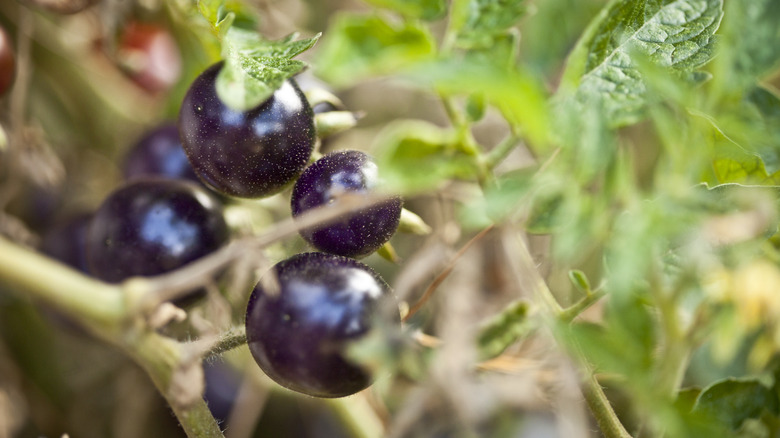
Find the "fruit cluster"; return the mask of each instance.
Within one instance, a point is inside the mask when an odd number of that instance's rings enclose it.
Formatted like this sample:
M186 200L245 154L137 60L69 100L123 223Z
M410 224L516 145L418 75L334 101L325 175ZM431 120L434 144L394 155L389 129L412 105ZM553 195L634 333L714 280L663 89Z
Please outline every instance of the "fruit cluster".
M230 240L230 231L223 214L223 204L238 198L259 198L274 195L292 184L291 211L294 218L314 208L326 207L346 193L369 193L377 187L377 166L366 153L352 150L329 153L309 166L317 138L312 108L294 79L289 79L263 103L247 111L234 111L217 96L216 80L223 63L216 63L194 80L182 103L177 124L162 124L148 133L126 155L123 168L125 183L108 196L94 213L79 216L47 234L42 248L49 254L104 281L117 283L134 276L153 276L170 272L216 251ZM364 389L371 383L370 371L348 359L346 345L368 334L378 317L398 326L398 310L387 283L368 266L354 259L374 252L390 239L398 227L402 206L401 198L392 198L332 222L301 230L301 236L320 252L303 253L279 262L269 273L276 281L260 281L251 293L246 312L247 344L258 365L276 382L295 391L319 397L342 397Z

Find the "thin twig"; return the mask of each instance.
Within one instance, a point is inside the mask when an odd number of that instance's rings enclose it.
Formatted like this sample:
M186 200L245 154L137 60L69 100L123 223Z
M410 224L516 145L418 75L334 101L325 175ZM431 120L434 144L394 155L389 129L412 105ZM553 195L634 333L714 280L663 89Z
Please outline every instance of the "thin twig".
M408 313L404 316L403 321L406 321L424 306L444 280L449 276L459 258L465 254L472 245L482 239L495 226L491 225L481 231L466 243L453 257L445 268L431 283L417 302L409 309Z
M565 322L571 322L579 315L606 295L605 289L598 289L593 291L575 303L563 310L562 310L558 318Z
M246 344L247 342L246 330L245 326L241 325L232 328L223 334L207 353L204 356L204 360L209 361L226 352Z
M488 167L492 169L500 163L515 149L522 137L515 134L511 134L498 144L485 155L485 160Z
M541 174L550 166L560 153L562 148L558 147L553 152L545 161L539 168L534 176L536 177L537 175Z
M149 312L162 302L169 301L180 297L202 285L207 279L212 278L229 264L249 252L266 247L276 242L295 235L300 230L314 226L327 224L343 218L346 214L378 204L391 198L390 196L378 194L345 194L326 206L313 209L295 218L290 218L280 221L267 233L254 237L248 237L233 242L207 256L193 262L177 270L159 276L144 278L136 278L128 281L128 287L143 291L143 296L140 301L138 309L143 312Z

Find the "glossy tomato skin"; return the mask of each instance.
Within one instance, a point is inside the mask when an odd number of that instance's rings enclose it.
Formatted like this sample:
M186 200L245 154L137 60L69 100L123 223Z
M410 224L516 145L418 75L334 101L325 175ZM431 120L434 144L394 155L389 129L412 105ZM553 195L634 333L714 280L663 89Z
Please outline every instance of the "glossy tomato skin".
M375 187L377 182L377 166L366 153L353 150L332 152L324 156L307 168L295 183L291 199L292 216L298 216L311 209L327 205L342 193L368 193ZM375 251L388 241L398 228L402 206L401 198L393 198L387 201L349 215L340 221L321 226L301 230L302 237L318 249L325 252L351 257L363 257Z
M241 374L228 364L221 361L213 361L215 362L204 361L203 365L205 386L203 396L213 417L224 427L237 400L242 380Z
M385 318L392 324L399 324L397 306L388 286L371 268L353 259L322 253L302 253L280 262L273 269L278 281L279 288L276 294L269 293L260 281L253 291L247 308L246 330L249 349L261 369L272 379L281 385L295 391L317 397L341 397L353 394L369 386L373 378L367 370L347 359L345 351L348 344L366 335L378 318Z
M109 196L96 211L87 231L87 259L90 270L94 276L107 282L116 283L133 276L152 276L172 271L212 252L227 242L229 232L223 217L220 203L202 188L190 182L162 179L146 179L132 182L121 187Z
M130 180L148 177L160 177L186 180L201 183L191 166L183 149L179 136L178 128L175 123L165 123L152 129L141 137L138 141L128 152L124 161L123 173L126 180Z
M217 95L215 81L223 63L217 63L205 71L194 81L184 99L179 116L179 130L184 149L196 172L206 184L225 195L243 198L258 198L268 196L278 192L299 175L307 163L313 150L316 136L312 111L305 97L293 79L289 79L267 100L257 107L245 112L234 111L224 104Z

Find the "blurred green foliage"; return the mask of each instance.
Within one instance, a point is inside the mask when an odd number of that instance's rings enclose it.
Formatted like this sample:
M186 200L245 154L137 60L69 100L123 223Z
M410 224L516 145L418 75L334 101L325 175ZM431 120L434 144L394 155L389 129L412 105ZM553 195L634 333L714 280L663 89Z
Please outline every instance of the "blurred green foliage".
M780 7L775 0L546 0L367 0L365 5L331 13L322 35L267 40L256 32L253 12L219 0L200 0L196 6L170 2L187 61L196 47L210 58L223 57L227 67L220 79L220 96L238 108L250 108L263 100L280 82L301 72L308 64L295 58L311 49L311 72L340 91L370 90L384 83L421 93L438 102L448 122L432 117L381 121L366 147L374 153L387 188L413 198L451 193L462 231L494 226L510 233L544 235L550 240L543 260L551 290L563 309L590 296L593 284L604 295L594 316L562 321L536 297L512 301L477 328L472 342L476 360L495 359L547 329L586 373L594 373L626 397L627 427L643 436L777 436L780 340L780 249L777 232L780 180L780 100L775 89L780 57ZM422 382L430 359L426 353L382 349L382 339L373 339L363 354L375 358L400 357L402 374ZM485 123L500 140L483 142L477 132ZM186 78L203 66L202 60L187 63ZM179 92L171 94L168 113L174 114ZM46 375L32 367L31 378L45 382ZM42 83L51 84L49 69L41 69ZM388 395L390 407L402 403Z

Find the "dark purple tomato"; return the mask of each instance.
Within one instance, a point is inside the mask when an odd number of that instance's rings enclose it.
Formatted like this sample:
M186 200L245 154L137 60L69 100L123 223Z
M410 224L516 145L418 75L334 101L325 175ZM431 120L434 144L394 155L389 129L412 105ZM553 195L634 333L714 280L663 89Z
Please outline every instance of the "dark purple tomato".
M228 229L223 217L220 203L204 189L190 182L177 180L149 179L129 183L112 193L97 210L87 232L87 258L90 271L97 277L108 282L118 282L133 276L152 276L172 271L212 252L228 242Z
M174 179L183 179L201 183L193 170L182 147L177 126L173 123L165 123L148 132L134 145L125 158L123 172L126 180L132 180L140 177L155 176Z
M4 28L0 27L0 95L6 94L10 89L16 74L16 58L15 51L13 47L13 42Z
M392 324L399 324L397 305L387 284L369 267L353 259L322 253L302 253L280 262L273 268L279 287L278 293L268 293L260 281L252 292L246 313L246 329L248 346L256 362L269 377L281 385L295 391L318 397L341 397L356 393L370 385L372 378L368 370L347 358L345 351L348 344L364 337L380 317Z
M205 385L203 397L207 403L209 410L219 424L224 424L228 420L231 412L236 401L241 384L241 374L225 362L204 362L203 366Z
M362 193L371 191L377 184L377 166L367 155L360 151L348 150L330 153L322 157L305 170L296 182L292 193L291 206L294 217L314 208L327 205L340 195L346 193ZM340 221L321 226L309 228L301 231L301 236L316 248L322 251L350 257L359 257L367 255L379 249L395 232L399 224L402 202L400 198L393 198L387 201L346 216Z
M52 227L42 236L41 247L41 251L45 254L70 266L82 272L89 273L86 256L86 237L87 231L92 215L91 213L83 213L66 219L56 224Z
M281 190L297 176L306 165L313 150L316 135L312 110L294 80L289 79L267 100L258 106L246 112L237 112L226 106L217 96L215 81L223 64L217 63L206 70L193 82L183 101L179 116L179 130L184 149L195 171L206 184L225 195L244 198L257 198L271 195Z

